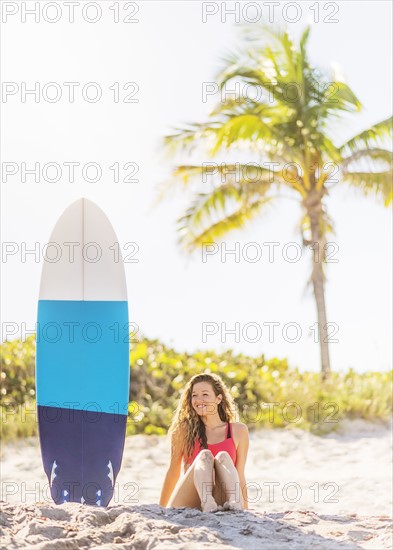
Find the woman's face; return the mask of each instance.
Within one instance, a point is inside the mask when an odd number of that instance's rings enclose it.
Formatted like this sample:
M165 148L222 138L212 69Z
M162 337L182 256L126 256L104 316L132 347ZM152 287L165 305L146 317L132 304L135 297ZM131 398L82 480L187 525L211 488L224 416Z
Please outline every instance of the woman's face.
M199 382L194 384L192 390L191 395L191 399L192 405L195 411L200 415L206 416L208 414L213 414L217 412L217 406L221 400L220 396L216 396L213 389L212 385L208 382Z

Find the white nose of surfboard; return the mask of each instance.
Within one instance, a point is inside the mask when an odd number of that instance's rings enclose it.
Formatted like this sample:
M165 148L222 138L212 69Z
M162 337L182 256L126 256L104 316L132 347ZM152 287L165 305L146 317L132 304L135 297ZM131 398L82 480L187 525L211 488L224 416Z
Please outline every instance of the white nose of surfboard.
M39 294L39 299L44 300L127 301L127 295L125 275L122 256L113 227L103 211L93 202L85 198L81 198L70 205L63 213L54 227L46 249Z

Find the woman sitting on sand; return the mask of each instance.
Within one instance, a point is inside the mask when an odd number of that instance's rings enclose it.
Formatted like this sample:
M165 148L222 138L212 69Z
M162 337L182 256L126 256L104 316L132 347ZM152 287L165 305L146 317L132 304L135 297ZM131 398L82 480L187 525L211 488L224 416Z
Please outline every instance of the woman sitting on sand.
M197 508L205 512L212 512L222 509L227 510L248 509L247 492L244 471L249 446L248 427L240 422L231 422L234 418L234 401L227 387L218 375L204 373L193 376L188 382L183 392L173 420L168 432L171 436L171 458L162 489L159 504L165 507L186 507ZM180 477L182 462L184 467L184 474Z

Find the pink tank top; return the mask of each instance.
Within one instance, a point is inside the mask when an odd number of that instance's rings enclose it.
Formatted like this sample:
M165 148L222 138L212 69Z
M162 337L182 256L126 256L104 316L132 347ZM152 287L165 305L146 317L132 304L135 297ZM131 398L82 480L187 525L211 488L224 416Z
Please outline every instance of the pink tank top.
M214 444L208 444L208 448L212 453L215 457L219 451L226 451L230 456L235 466L236 464L236 447L233 439L231 433L230 423L228 423L227 437L224 441ZM185 464L192 464L196 457L202 449L202 448L198 440L196 440L194 447L192 458L191 460L185 460Z

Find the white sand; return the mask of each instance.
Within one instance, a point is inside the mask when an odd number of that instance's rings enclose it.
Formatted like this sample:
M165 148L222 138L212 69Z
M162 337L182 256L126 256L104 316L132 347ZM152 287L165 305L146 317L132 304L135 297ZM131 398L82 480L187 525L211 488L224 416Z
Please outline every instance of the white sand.
M50 498L47 480L43 470L38 442L35 438L2 448L1 549L28 547L44 550L55 548L134 549L215 549L243 548L249 550L269 549L342 548L393 548L391 524L392 508L392 427L357 420L341 424L339 433L319 438L297 429L250 431L250 447L246 470L246 480L249 485L249 510L240 512L220 512L207 514L191 509L164 509L157 505L169 457L169 441L164 437L139 435L127 438L122 468L117 479L115 494L108 508L98 508L72 503L56 506Z

